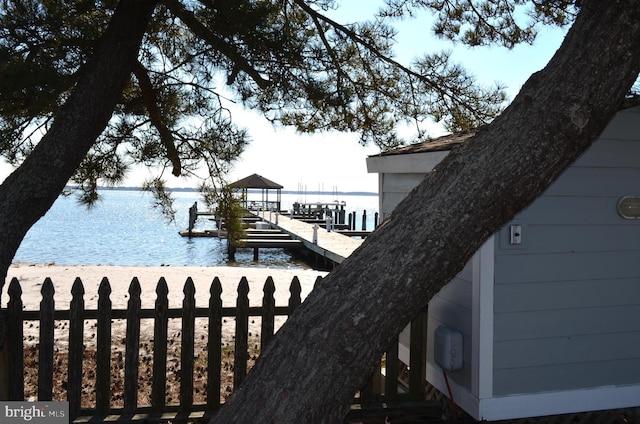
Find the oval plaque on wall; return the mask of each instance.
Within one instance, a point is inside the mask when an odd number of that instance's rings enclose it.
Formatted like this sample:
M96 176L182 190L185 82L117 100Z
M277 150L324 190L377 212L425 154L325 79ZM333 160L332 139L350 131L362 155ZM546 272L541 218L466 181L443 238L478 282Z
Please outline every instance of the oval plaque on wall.
M623 218L628 219L640 219L640 197L636 196L625 196L620 199L617 205L618 212Z

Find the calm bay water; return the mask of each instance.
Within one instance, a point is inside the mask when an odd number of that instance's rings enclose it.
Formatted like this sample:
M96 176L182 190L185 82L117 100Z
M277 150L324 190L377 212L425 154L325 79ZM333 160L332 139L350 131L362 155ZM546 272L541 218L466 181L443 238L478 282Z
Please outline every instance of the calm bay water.
M60 197L46 215L35 224L26 236L14 258L14 262L43 263L54 263L60 265L179 266L207 266L230 265L281 268L306 268L305 264L294 260L290 254L280 249L261 249L259 262L253 262L253 249L239 249L234 264L227 263L226 241L215 238L189 238L180 236L177 232L188 227L188 209L195 202L200 200L197 192L176 192L174 206L177 210L176 221L170 224L151 205L151 195L137 190L102 190L103 201L90 210L78 204L75 197ZM367 229L373 229L373 214L378 208L378 196L354 195L282 194L282 207L289 210L294 202L316 202L345 201L347 213L356 211L358 228L360 228L362 211L367 210L368 218ZM215 224L206 217L199 217L195 228L213 228Z

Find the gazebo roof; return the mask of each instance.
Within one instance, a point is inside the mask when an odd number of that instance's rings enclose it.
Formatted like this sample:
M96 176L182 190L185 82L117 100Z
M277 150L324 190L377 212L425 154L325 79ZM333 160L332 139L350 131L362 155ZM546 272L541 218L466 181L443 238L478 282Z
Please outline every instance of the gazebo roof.
M253 174L249 176L228 185L233 188L247 188L270 189L282 189L283 186L272 181L257 174Z

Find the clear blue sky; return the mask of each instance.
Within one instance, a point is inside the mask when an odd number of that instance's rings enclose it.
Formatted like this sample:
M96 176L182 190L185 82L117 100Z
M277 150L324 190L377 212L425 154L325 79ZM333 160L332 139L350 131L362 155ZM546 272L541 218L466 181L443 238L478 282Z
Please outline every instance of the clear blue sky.
M232 181L257 173L283 185L286 190L296 190L300 187L310 191L321 189L328 191L377 191L377 175L366 173L366 156L379 153L374 146L361 146L357 141L358 135L332 132L313 135L301 135L289 128L275 129L262 117L254 112L236 109L233 118L249 129L253 141L237 162L230 177ZM406 64L412 57L444 50L451 50L455 61L459 62L472 72L482 85L494 85L497 81L505 85L510 99L516 95L521 86L532 73L544 67L562 41L565 31L554 28L542 28L538 39L533 46L523 45L510 51L499 47L470 48L435 39L431 32L430 18L426 13L414 19L397 22L397 59ZM332 17L343 24L371 16L382 2L378 0L344 0L341 8L330 13ZM144 169L139 169L130 174L126 185L140 185L150 174ZM174 178L168 175L168 185L176 187L196 186L196 183ZM435 125L429 130L432 136L443 135L442 129ZM8 167L0 164L0 178L4 178L10 172Z

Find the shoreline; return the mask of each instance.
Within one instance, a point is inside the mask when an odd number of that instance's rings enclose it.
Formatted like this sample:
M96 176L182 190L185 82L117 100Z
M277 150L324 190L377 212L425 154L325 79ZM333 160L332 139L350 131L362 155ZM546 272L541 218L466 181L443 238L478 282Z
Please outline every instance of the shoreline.
M294 277L299 277L302 301L310 293L318 277L324 277L328 272L313 270L243 267L197 267L189 266L179 267L157 266L62 266L50 264L15 263L10 267L5 285L2 289L1 308L6 309L9 301L8 290L13 277L17 278L22 292L23 311L38 311L42 300L41 289L46 278L50 278L53 284L55 310L69 310L72 296L71 289L77 277L81 279L84 289L84 310L98 310L98 289L103 279L107 277L111 290L109 298L113 310L127 310L130 297L128 291L134 277L138 279L141 290L141 309L155 309L157 283L161 277L165 279L168 289L168 309L181 309L184 298L184 286L188 278L192 278L195 288L196 308L208 308L211 284L217 276L222 286L221 298L223 307L236 307L239 283L244 276L249 284L249 306L262 306L264 285L268 277L273 277L275 288L274 298L276 306L287 306L290 298L290 286ZM112 324L112 349L122 349L121 341L126 329L126 319L113 319ZM39 323L25 321L23 325L25 348L39 342ZM235 318L225 319L221 330L223 345L233 345L235 337ZM85 324L84 335L86 349L95 348L95 322ZM68 327L62 322L56 329L56 343L62 347L68 343ZM141 320L141 340L152 340L154 327L153 321ZM257 317L249 322L249 334L259 338L261 331L261 320ZM182 324L180 318L169 321L168 333L174 337L181 332ZM207 324L203 322L196 330L198 342L203 340ZM276 330L286 321L286 317L280 316L274 321Z
M313 287L317 278L326 276L328 272L309 269L288 269L260 267L212 266L127 266L77 265L69 266L41 263L13 263L10 267L2 290L1 307L6 309L9 298L7 293L9 285L13 278L18 278L22 291L22 298L25 310L38 310L41 297L40 291L46 278L51 278L55 291L54 297L56 309L68 309L71 298L71 288L76 278L80 278L84 287L85 309L97 308L98 288L103 278L107 277L112 291L110 297L114 309L126 308L129 287L134 277L138 279L141 287L142 308L153 308L156 297L155 289L160 278L165 278L169 289L169 308L180 307L184 296L183 289L188 277L193 280L196 290L196 307L204 307L208 306L209 290L215 277L219 278L223 289L222 296L223 306L235 306L238 285L242 277L247 278L250 287L249 296L250 306L261 306L264 284L268 277L272 277L276 287L276 305L286 305L290 294L289 289L292 279L298 277L302 289L301 298L305 298Z

